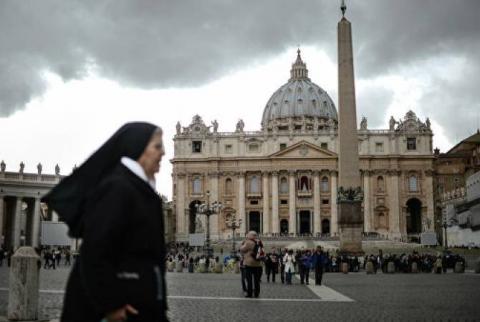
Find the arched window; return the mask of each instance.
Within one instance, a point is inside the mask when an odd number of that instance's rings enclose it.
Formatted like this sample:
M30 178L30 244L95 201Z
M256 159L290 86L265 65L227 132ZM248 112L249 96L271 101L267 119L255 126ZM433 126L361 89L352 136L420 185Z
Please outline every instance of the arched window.
M326 176L321 179L321 191L324 192L328 192L329 190L329 185L328 178Z
M289 190L287 178L283 177L282 177L280 181L280 193L284 193L282 194L288 193L288 189Z
M250 182L250 193L258 193L260 192L259 185L259 180L257 176L252 176Z
M196 194L200 194L202 192L201 185L201 179L199 177L195 177L193 180L193 193Z
M384 178L381 176L380 175L377 179L377 189L380 193L381 192L385 191L385 187Z
M304 176L303 175L300 179L300 191L308 191L310 190L309 185L309 181L308 177Z
M409 191L414 192L418 191L418 186L417 177L415 175L411 175L409 178Z
M233 192L233 185L232 180L231 178L227 178L225 182L225 194L227 195L231 195Z

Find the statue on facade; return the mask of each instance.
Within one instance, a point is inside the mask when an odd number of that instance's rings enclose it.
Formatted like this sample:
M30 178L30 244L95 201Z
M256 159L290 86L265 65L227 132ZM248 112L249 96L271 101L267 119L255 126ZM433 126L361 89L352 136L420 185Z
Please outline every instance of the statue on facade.
M288 127L290 132L293 132L294 129L293 118L289 118L288 123Z
M430 118L427 118L425 123L426 125L426 127L429 131L431 128L431 123L429 119Z
M211 122L213 123L211 123L213 127L213 132L216 133L218 132L218 123L216 119L213 121Z
M176 134L179 135L181 134L181 125L179 121L178 121L176 125Z
M55 173L56 175L60 175L60 168L58 164L56 164L55 169Z
M3 159L0 164L0 170L2 173L5 172L6 168L6 165Z
M20 174L22 174L24 173L24 169L25 165L23 161L20 163L20 172L19 170Z
M237 122L236 127L236 132L243 132L244 130L244 123L242 119L241 119Z
M42 164L40 163L38 163L37 168L38 175L41 175L42 173Z
M395 126L397 122L396 121L392 115L389 122L389 130L392 131L395 129Z
M363 130L367 130L367 119L366 117L362 117L362 119L360 125L360 129Z

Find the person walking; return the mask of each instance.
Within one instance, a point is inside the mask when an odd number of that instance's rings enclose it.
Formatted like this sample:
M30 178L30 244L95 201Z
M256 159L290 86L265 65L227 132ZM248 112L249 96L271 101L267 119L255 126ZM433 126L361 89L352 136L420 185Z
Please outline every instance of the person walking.
M80 254L76 259L68 280L61 317L61 322L99 322L136 321L149 322L166 321L167 302L165 276L165 245L162 201L155 188L155 174L160 170L160 163L165 153L162 138L162 130L156 126L148 123L128 123L123 126L102 146L69 176L65 178L42 199L68 225L70 238L82 238Z
M312 266L315 272L315 285L320 285L322 284L322 280L325 267L325 262L326 264L327 259L321 247L322 246L317 246L315 253L312 256Z
M292 276L295 272L295 264L296 260L292 250L290 249L284 257L283 260L285 267L286 280L286 284L291 285L292 283Z
M262 272L262 267L261 262L257 256L262 252L259 241L257 239L257 233L253 231L248 232L246 240L243 241L240 250L244 257L245 272L246 276L247 284L247 294L244 296L251 299L252 295L256 298L258 298L260 293L260 280Z
M311 254L309 250L305 250L302 254L300 258L299 269L301 284L309 284L309 276L311 265Z

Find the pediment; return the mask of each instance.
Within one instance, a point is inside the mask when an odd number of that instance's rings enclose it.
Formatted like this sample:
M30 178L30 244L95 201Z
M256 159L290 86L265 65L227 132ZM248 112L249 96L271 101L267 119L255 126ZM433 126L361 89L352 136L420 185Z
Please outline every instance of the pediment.
M325 149L313 144L306 141L302 141L275 153L269 156L272 158L337 158L337 154L329 150Z

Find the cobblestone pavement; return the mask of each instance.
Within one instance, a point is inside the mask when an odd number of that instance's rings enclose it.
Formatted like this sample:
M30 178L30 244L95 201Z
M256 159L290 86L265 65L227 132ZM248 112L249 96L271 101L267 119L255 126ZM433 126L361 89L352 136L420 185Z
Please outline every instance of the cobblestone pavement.
M325 285L353 300L353 302L337 302L325 301L305 286L299 284L298 280L294 280L294 285L286 286L279 283L267 283L263 277L261 300L244 299L240 286L239 275L229 274L204 274L168 273L167 277L169 297L170 315L172 321L273 321L437 321L480 321L480 275L471 273L461 274L448 273L443 275L429 274L387 274L367 275L363 273L353 273L347 274L333 273L325 274ZM41 270L41 287L40 304L41 318L58 318L62 302L63 294L58 292L64 288L69 269L62 268L57 270ZM7 301L8 273L6 267L0 267L0 317L6 314ZM318 291L316 286L309 287Z

